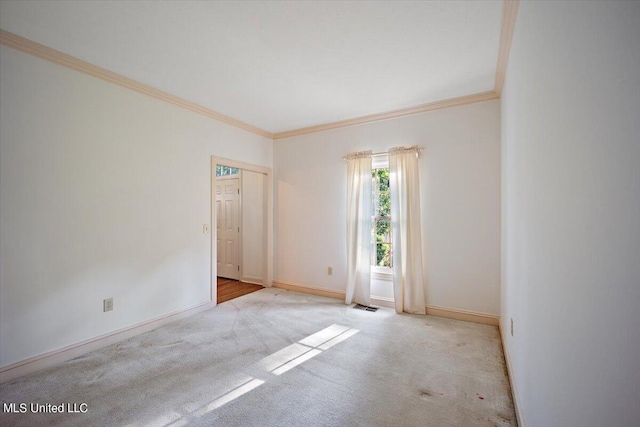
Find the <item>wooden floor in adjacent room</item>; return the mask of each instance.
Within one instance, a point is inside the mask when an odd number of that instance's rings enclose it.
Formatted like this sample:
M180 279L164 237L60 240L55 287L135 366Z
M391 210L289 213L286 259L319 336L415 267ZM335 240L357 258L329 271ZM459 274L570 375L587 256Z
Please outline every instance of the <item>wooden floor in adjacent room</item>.
M254 284L246 283L235 280L218 277L217 280L217 303L219 304L244 295L263 289L263 286Z

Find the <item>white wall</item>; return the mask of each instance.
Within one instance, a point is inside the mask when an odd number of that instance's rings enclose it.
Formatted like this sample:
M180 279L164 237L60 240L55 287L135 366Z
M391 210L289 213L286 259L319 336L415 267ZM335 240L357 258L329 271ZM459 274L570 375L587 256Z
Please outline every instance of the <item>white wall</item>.
M211 234L202 235L202 225L210 222L211 184L210 155L214 155L270 167L272 162L272 141L151 98L3 47L0 51L0 360L2 366L207 301L210 293ZM102 313L102 299L114 297L114 312Z
M265 277L265 264L266 254L265 250L266 238L265 191L266 177L264 174L246 170L242 170L242 189L241 193L242 203L242 281L254 283L263 284Z
M369 149L379 153L395 146L417 144L426 148L420 159L423 223L428 304L492 314L499 314L500 253L500 109L498 100L380 122L278 140L274 142L275 264L274 281L345 291L346 278L346 166L341 157L350 152ZM333 267L333 276L327 276L327 266Z
M503 175L503 259L502 328L508 332L510 318L514 319L514 337L507 333L506 343L513 367L512 377L527 427L640 426L640 309L640 3L596 2L521 2L502 101Z

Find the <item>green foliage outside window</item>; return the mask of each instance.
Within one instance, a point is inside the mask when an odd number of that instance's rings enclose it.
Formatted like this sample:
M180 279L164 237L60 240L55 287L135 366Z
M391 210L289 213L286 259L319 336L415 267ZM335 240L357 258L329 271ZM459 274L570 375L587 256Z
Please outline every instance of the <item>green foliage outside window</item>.
M372 259L372 263L377 266L386 267L391 267L392 265L390 214L389 177L389 168L375 169L372 171L373 187L373 210L374 214L372 223L372 241L375 259Z
M220 176L237 175L239 172L239 170L240 169L222 165L216 165L216 176Z

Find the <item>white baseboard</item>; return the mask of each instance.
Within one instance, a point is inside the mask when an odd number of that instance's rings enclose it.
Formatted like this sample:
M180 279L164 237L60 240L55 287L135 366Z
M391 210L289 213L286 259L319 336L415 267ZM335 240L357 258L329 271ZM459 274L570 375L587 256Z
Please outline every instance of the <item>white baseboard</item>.
M133 337L142 333L150 331L164 325L190 316L214 307L214 302L208 301L189 308L171 313L122 329L77 343L49 352L20 361L0 368L0 383L4 383L72 359L93 351Z
M394 300L393 298L378 296L371 296L371 304L375 306L385 307L388 308L395 309L395 305Z
M506 342L506 338L503 329L500 324L499 328L503 349L503 351L506 363L510 386L512 394L513 401L517 419L517 423L519 427L526 427L526 423L522 409L521 401L516 386L515 388L514 375L511 360L508 348Z
M254 284L262 286L264 286L262 278L249 276L244 276L242 277L241 277L240 281L245 283Z
M497 326L499 325L499 316L495 315L464 310L448 308L430 305L426 305L426 311L428 315L472 322ZM278 281L274 281L273 286L279 288L326 297L345 300L345 292L331 289L309 286L287 282ZM394 303L392 298L377 296L371 296L371 303L374 305L391 308L395 307Z
M495 326L499 326L499 316L483 313L465 310L449 308L431 305L427 305L426 310L427 314L439 317L442 317L484 324Z
M316 287L304 285L296 284L288 282L278 281L273 281L272 286L278 288L293 291L310 294L332 298L344 300L346 295L344 291L339 291L326 288Z

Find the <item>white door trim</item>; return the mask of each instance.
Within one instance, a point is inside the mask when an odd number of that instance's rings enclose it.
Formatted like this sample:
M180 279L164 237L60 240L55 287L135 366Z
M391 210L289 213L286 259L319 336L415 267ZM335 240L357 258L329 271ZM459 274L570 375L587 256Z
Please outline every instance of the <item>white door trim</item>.
M266 177L266 192L267 196L265 209L267 218L267 223L265 245L265 264L264 269L265 273L263 286L268 287L272 287L273 267L273 193L272 172L271 168L219 157L211 156L211 201L210 205L211 213L211 252L210 256L211 272L211 277L210 298L212 302L217 303L217 264L215 261L217 258L217 236L215 212L215 192L216 170L216 165L223 165L264 174Z

